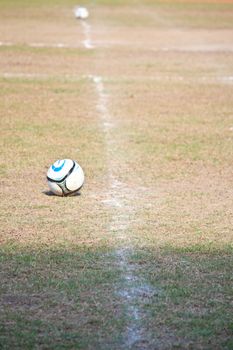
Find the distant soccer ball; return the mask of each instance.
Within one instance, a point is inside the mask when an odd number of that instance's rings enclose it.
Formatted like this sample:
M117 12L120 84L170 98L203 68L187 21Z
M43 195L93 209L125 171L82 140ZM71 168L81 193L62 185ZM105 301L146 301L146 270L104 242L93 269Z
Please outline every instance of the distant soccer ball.
M50 190L55 194L59 196L68 196L73 194L80 190L83 185L84 181L84 173L81 167L77 162L70 159L65 159L61 160L58 160L53 164L49 167L47 174L47 179Z
M76 7L74 10L74 14L77 19L87 19L89 17L89 13L87 9L88 8L82 7Z

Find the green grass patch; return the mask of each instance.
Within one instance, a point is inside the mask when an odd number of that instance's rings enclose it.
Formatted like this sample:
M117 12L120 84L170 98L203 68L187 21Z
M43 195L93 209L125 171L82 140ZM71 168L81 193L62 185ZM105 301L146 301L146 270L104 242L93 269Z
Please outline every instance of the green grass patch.
M145 322L145 326L157 333L161 339L164 337L164 330L167 329L174 338L178 339L178 343L182 349L185 342L195 344L205 348L209 348L217 346L220 349L230 349L230 341L232 334L232 309L229 302L232 296L232 279L231 268L233 260L232 256L227 249L219 249L213 252L196 251L188 252L183 251L165 250L157 251L145 249L146 250L138 250L131 258L134 263L138 265L139 276L154 289L154 295L148 301L144 308L146 315Z
M103 349L108 347L108 343L112 342L115 349L126 320L113 312L116 308L120 311L120 302L115 293L115 287L121 278L121 271L115 264L114 253L108 248L90 249L83 247L72 249L57 248L51 249L23 249L15 245L11 246L1 247L0 257L1 273L1 290L0 343L2 349L13 348L23 348L32 349L39 345L44 348L57 349L75 348L80 349L93 348L97 347Z

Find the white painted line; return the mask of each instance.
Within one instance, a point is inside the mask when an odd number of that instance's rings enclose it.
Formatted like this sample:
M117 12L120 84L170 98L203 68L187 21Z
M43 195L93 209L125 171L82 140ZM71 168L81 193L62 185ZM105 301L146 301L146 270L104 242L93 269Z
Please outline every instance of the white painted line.
M82 80L89 79L96 83L96 87L97 91L100 95L100 99L96 107L101 116L106 116L103 120L102 126L105 132L108 132L116 126L116 124L113 120L109 118L108 114L107 103L108 96L104 93L103 86L102 78L90 75L86 76L86 75L81 76L75 75L63 75L41 74L37 73L17 72L4 72L0 73L0 77L7 78L14 78L37 79L54 78L64 80L64 79L69 80L78 81ZM123 77L117 77L115 80L125 82L123 81L128 81L133 83L135 81L146 81L177 82L181 81L185 82L202 83L226 84L229 85L233 84L233 76L215 76L209 77L205 76L199 77L192 77L170 76L163 76L137 77L133 76L126 79ZM114 140L109 141L111 144Z
M125 281L125 287L119 291L119 295L123 297L126 300L127 310L131 320L127 327L126 331L123 335L126 346L131 349L135 344L146 339L148 344L150 340L149 336L144 334L143 329L143 321L141 307L142 305L147 303L148 299L153 296L155 292L154 288L150 287L142 278L136 276L133 265L129 265L129 260L130 252L125 249L119 249L116 253L118 257ZM138 303L141 306L137 306Z
M86 49L93 49L94 47L94 46L89 39L85 39L87 40L83 40L83 44Z
M0 41L0 46L4 46L2 47L7 46L11 46L15 45L11 42L4 42Z
M39 80L54 79L60 81L82 81L85 79L81 76L75 75L60 75L44 74L34 73L14 72L2 72L4 73L0 73L0 78L9 79L21 79L34 79Z
M35 48L58 48L63 49L75 48L79 48L82 46L80 45L71 45L59 42L57 43L52 43L36 42L22 43L4 42L0 42L0 47L8 47L19 46L23 46Z
M89 75L88 78L92 81L95 86L97 97L96 109L100 115L102 128L105 136L106 150L106 156L108 163L108 180L109 184L106 196L102 203L113 209L112 219L109 227L109 231L115 234L118 239L123 241L127 247L130 245L127 229L131 226L132 219L135 215L135 190L130 190L128 186L117 179L114 173L115 165L112 156L114 150L112 145L114 140L113 129L116 123L109 111L109 96L106 92L103 77L95 75ZM123 284L119 285L118 292L126 306L128 315L130 320L127 325L126 330L123 335L125 345L130 348L137 342L143 341L145 337L143 330L143 322L141 306L152 293L152 288L141 279L137 277L129 261L130 256L125 249L116 250L116 255L118 263L122 271L124 278ZM90 27L84 21L83 26L86 38L91 44L90 31ZM147 342L151 339L147 333L146 337Z
M108 199L102 200L102 204L103 203L112 207L122 207L122 205L119 201L119 200L115 198L110 198L112 199Z
M105 132L106 131L107 131L113 128L114 126L114 124L109 122L104 122L103 124Z
M167 46L169 47L163 46L159 47L153 46L149 42L147 45L144 41L139 42L134 40L130 41L104 40L95 40L95 45L104 48L119 47L126 48L130 48L136 50L151 51L159 53L173 52L196 53L229 53L233 52L233 45L229 44L230 45L212 45L208 44L204 46L199 45L189 46L191 45L181 46Z
M181 47L177 46L154 48L149 48L145 46L142 48L145 50L150 50L157 53L162 52L175 52L200 53L229 52L229 53L233 52L233 46L211 46L205 45L207 46L185 46ZM9 46L7 47L23 45L28 47L49 48L78 48L82 45L74 45L66 44L61 42L55 43L38 42L20 43L14 42L0 41L0 47ZM92 41L91 36L91 26L85 21L81 21L82 26L85 38L82 42L83 46L87 49L94 49L95 47ZM130 43L118 42L105 42L97 41L96 44L102 47L119 46L123 46L132 47L136 49L137 47L134 43L128 44Z
M27 45L31 47L42 48L68 48L72 46L69 46L63 43L49 43L51 44L43 43L30 43Z
M8 79L17 78L34 79L42 79L49 78L50 76L45 74L31 73L19 73L15 72L10 73L6 72L4 73L0 73L0 77L5 78L10 78Z
M83 40L83 44L86 49L94 49L95 47L93 43L92 44L91 33L91 25L89 24L85 21L81 21L81 24L82 26L85 39Z
M223 83L229 84L233 84L233 76L224 76L222 77L218 77L218 80Z
M204 46L197 45L195 46L172 46L168 47L152 48L152 51L157 52L176 52L199 53L205 53L224 52L233 52L233 46L215 45L208 45L208 44Z
M116 255L118 263L122 271L124 277L124 281L119 287L117 292L125 304L130 320L123 335L124 343L128 349L137 342L143 341L145 337L143 330L143 322L141 306L153 292L150 286L143 280L137 277L134 270L129 262L130 256L129 252L130 240L127 232L131 224L136 213L136 209L134 201L136 195L134 190L130 190L128 186L117 179L113 172L115 165L112 156L113 151L112 142L114 138L113 129L115 122L108 109L109 97L105 89L103 77L90 75L87 77L94 83L98 98L96 107L101 119L101 123L105 138L108 166L108 189L106 193L106 198L101 202L108 207L113 209L112 219L108 230L119 240L123 242L127 249L120 249L116 251ZM146 337L148 342L149 335L147 333Z
M123 76L112 77L113 80L124 82L130 82L134 83L134 81L150 81L169 82L183 82L204 83L213 83L218 84L216 83L232 84L233 82L233 76L186 76L164 75L148 76L144 75L146 76L130 76L126 78ZM88 76L89 78L92 76Z
M108 111L108 106L107 108L108 101L108 97L105 91L103 83L103 78L99 76L97 76L89 75L88 78L92 80L95 85L98 97L98 102L96 107L98 112L99 112L102 120L103 131L107 131L106 124L107 122L107 126L109 123L113 124L113 123L110 118Z

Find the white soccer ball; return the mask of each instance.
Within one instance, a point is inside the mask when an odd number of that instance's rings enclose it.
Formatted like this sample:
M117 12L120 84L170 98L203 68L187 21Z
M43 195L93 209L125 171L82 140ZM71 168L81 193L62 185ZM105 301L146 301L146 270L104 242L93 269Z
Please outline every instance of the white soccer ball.
M47 174L47 179L50 190L55 194L59 196L68 196L73 194L80 190L83 185L84 181L84 173L81 167L77 162L70 159L65 159L61 160L58 160L53 164L49 167Z
M89 17L89 13L87 9L88 8L82 7L76 7L74 10L75 17L78 19L87 19Z

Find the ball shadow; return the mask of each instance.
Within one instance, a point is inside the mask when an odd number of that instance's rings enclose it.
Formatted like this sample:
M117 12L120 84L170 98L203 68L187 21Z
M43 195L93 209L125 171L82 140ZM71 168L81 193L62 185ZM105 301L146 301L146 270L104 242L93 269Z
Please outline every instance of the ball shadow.
M47 196L48 196L63 197L61 198L66 197L77 197L81 196L81 193L79 192L77 192L67 196L59 196L55 195L52 191L46 190L47 191L42 191L43 194Z

